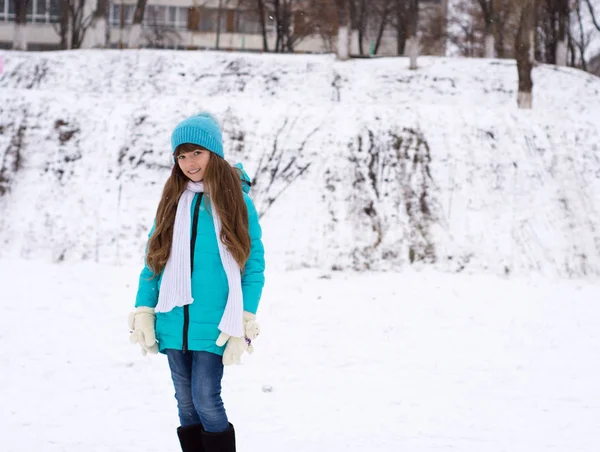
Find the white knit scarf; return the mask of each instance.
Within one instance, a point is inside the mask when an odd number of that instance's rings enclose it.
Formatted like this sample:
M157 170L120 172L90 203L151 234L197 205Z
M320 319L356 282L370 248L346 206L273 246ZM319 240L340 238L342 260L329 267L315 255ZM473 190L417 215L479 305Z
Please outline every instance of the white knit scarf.
M180 198L178 203L174 227L171 252L163 273L158 302L154 312L161 313L169 312L175 307L179 307L191 304L193 300L191 290L190 235L191 227L191 206L196 193L204 192L204 183L190 181ZM218 328L223 332L234 337L243 337L243 298L241 284L241 269L221 239L221 220L215 208L211 209L220 257L227 277L229 291L226 306Z

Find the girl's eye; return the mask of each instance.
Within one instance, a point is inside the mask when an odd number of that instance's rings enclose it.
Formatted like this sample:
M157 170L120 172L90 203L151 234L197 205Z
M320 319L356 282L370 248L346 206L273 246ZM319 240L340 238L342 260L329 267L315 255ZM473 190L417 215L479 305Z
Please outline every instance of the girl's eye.
M180 155L176 158L181 159L185 158L185 156L184 155Z
M200 155L201 152L199 151L195 151L194 154L194 156L196 156Z

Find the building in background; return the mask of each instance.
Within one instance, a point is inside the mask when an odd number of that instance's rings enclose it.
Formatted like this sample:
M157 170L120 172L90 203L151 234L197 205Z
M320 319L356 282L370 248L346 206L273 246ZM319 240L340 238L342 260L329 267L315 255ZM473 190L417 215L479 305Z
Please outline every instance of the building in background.
M48 50L57 49L60 43L60 39L58 34L55 29L60 21L60 4L61 0L29 0L27 14L27 36L32 50ZM13 41L13 32L15 19L14 0L0 0L0 48L11 48Z
M264 41L260 16L255 10L244 6L254 2L224 1L219 14L219 0L148 0L142 27L142 47L181 49L210 49L262 51ZM29 50L51 50L60 48L59 26L61 19L61 0L29 0L27 16L27 40ZM445 22L447 15L447 0L421 0L420 21L427 29L422 41L424 54L444 55L445 51ZM109 5L108 20L110 31L110 46L116 48L126 47L136 5L136 0L112 0ZM12 44L15 14L12 0L0 0L0 48L10 48ZM319 53L332 51L330 42L320 33L312 31L303 35L294 44L294 52ZM396 55L398 50L396 27L390 24L385 27L377 55ZM275 48L277 37L275 21L272 13L267 13L265 19L266 38L271 51ZM363 41L363 53L368 54L373 53L378 30L370 25L365 31ZM290 15L292 30L304 30L307 26L303 13L299 8ZM95 0L87 0L85 14L90 15L95 7ZM359 54L358 38L353 38L352 53Z

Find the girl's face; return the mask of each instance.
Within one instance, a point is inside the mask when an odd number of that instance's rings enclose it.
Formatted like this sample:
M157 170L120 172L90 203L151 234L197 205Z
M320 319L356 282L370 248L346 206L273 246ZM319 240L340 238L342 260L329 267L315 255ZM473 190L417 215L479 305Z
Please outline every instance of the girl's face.
M177 156L177 162L184 175L194 182L198 182L203 180L205 171L209 161L211 152L203 148L198 148L191 152L182 153Z

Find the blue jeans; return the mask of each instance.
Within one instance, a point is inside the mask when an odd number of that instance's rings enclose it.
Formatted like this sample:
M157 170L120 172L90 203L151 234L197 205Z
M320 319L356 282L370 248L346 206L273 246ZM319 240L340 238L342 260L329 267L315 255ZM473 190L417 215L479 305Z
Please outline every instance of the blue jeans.
M180 350L166 349L168 360L175 389L175 397L177 402L181 427L192 425L201 424L207 432L222 432L228 429L229 423L221 396L221 382L223 375L222 356L208 352L194 351L184 352Z

